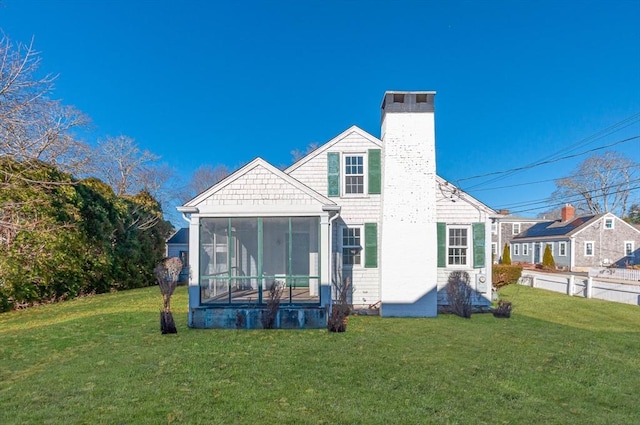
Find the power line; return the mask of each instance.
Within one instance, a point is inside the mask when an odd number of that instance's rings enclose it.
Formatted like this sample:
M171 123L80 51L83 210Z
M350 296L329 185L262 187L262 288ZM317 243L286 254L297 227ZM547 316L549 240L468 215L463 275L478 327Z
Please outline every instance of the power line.
M534 208L520 209L516 206L514 211L511 212L515 213L519 213L526 212L535 211L543 209L547 209L551 207L564 205L566 203L578 202L584 200L580 195L575 195L574 197L570 197L561 201L556 201L551 198L547 198L542 200L529 202L520 204L513 204L523 207L531 205L544 204L543 206L536 207ZM640 186L635 186L627 189L624 189L606 194L598 195L594 195L593 198L596 199L602 198L605 196L612 195L623 192L628 191L630 194L636 190L640 189Z
M577 174L573 174L569 176L565 176L551 179L540 180L531 182L527 182L510 185L494 187L479 189L474 190L474 193L502 189L530 185L549 182L554 182L563 178L578 177L587 176L593 173L579 173ZM623 166L625 167L620 167L610 168L611 171L630 168L630 167ZM640 168L640 164L632 167L631 168Z
M521 171L544 165L579 156L589 153L604 149L624 143L637 139L640 139L640 135L638 135L612 143L585 151L578 153L554 159L552 159L514 168L508 170L492 172L456 180L458 182L501 174L510 173ZM464 189L466 191L486 183L486 182Z

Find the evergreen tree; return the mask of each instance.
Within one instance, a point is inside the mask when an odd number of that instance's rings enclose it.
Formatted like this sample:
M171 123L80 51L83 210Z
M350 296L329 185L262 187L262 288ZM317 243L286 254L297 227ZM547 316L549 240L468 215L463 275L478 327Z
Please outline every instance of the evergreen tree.
M547 243L543 256L543 260L542 264L544 269L548 269L550 270L555 269L555 261L552 254L551 249L551 245Z
M505 243L503 251L502 260L502 264L507 265L511 265L510 247L509 246L507 243Z

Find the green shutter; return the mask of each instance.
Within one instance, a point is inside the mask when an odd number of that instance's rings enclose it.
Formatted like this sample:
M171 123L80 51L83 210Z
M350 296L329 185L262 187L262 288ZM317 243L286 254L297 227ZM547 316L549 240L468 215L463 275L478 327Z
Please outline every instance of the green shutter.
M327 155L328 186L328 197L336 197L340 196L340 154L336 152L329 152Z
M368 194L381 194L381 149L370 149L368 152Z
M437 246L438 250L437 257L437 267L446 267L446 223L437 223Z
M485 267L485 223L473 223L473 268L480 268Z
M377 256L378 252L377 229L377 223L365 223L364 227L365 239L365 262L364 266L367 268L376 268L378 265L378 260Z

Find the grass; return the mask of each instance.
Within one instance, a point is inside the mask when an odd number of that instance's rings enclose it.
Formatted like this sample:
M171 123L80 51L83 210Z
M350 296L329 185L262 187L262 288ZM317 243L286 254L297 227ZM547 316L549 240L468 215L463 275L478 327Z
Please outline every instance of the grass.
M474 314L469 321L445 314L433 319L382 319L378 317L350 317L346 334L331 334L324 330L284 331L189 330L186 325L187 288L179 288L173 302L178 335L160 335L159 325L160 293L155 287L79 299L0 315L0 422L4 424L244 424L248 423L313 424L419 424L438 423L463 424L636 424L640 417L640 308L633 306L575 298L531 288L506 287L501 295L515 304L511 319L497 319L488 314Z

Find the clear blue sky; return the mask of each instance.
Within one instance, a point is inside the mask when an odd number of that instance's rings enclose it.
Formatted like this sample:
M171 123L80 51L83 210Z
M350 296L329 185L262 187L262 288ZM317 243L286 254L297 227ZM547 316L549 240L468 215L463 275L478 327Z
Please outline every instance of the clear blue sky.
M475 187L486 179L460 180L471 176L523 166L572 146L573 150L559 155L581 152L640 134L640 1L272 1L199 1L1 0L0 5L0 28L15 41L28 42L34 37L36 49L42 53L42 71L60 73L54 96L90 115L94 125L87 142L108 135L128 134L186 177L201 164L238 166L260 156L277 166L291 163L291 150L304 148L311 142L325 142L354 124L380 137L380 103L385 90L436 90L437 172L492 207L524 210L523 204L548 197L555 188L552 181L495 190L491 188L565 177L585 156L556 162ZM614 148L640 163L640 139L618 145ZM587 138L636 114L627 127L592 141Z

